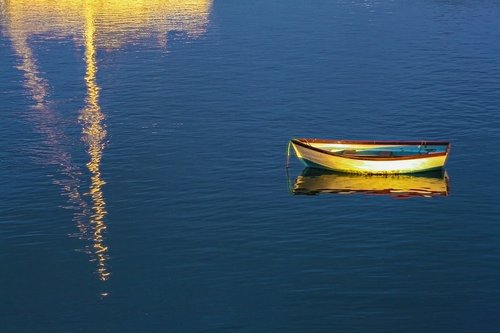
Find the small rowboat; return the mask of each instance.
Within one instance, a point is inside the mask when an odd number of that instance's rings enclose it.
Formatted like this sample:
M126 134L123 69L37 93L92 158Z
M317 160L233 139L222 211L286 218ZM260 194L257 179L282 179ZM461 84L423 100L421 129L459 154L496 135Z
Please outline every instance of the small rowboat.
M439 141L357 141L310 139L300 138L302 139L292 139L289 144L289 151L292 146L298 159L308 167L318 168L350 173L381 174L401 174L421 172L442 169L446 162L451 146L449 142Z

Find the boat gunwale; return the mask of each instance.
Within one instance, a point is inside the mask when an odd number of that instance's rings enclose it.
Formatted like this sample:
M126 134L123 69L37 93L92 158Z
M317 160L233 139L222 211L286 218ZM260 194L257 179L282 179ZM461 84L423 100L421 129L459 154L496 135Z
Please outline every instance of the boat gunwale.
M449 146L451 142L445 141L429 141L425 140L417 141L406 141L402 140L398 141L392 140L331 140L327 139L307 138L294 138L291 140L295 142L308 143L308 142L315 143L321 143L344 144L372 144L376 145L380 144L385 145L383 144L392 145L445 145Z
M292 143L317 152L341 158L360 160L383 161L406 160L410 160L443 156L447 156L450 148L449 142L435 141L374 141L340 140L307 139L291 139ZM377 145L381 144L396 145L446 145L447 147L445 152L422 154L418 154L406 156L394 156L390 157L368 156L344 155L319 148L311 146L308 142L317 143L326 143L349 144L372 144Z

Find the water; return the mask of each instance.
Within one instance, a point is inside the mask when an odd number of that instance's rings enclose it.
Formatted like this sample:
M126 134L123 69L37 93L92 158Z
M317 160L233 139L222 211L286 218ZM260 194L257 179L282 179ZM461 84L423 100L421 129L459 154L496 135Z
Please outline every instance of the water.
M500 88L500 7L497 1L231 1L190 0L118 1L1 1L0 47L0 161L0 263L0 332L353 332L500 332L500 249L498 156ZM392 195L343 194L291 195L303 167L293 160L288 178L284 168L286 144L291 137L362 139L451 140L453 147L446 171L449 178L434 178L441 195L410 196L406 201ZM417 179L418 186L433 187Z

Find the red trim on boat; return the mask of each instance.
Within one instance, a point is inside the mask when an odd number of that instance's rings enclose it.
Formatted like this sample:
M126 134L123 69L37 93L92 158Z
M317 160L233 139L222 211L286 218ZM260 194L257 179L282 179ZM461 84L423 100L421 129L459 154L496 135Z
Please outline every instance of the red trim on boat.
M291 141L301 142L307 144L308 142L313 143L321 143L344 144L372 144L376 145L380 144L397 145L449 145L450 143L446 141L424 141L426 140L418 141L396 141L372 140L374 141L366 140L334 140L311 138L295 138Z
M400 160L404 160L426 158L442 156L446 156L448 154L449 148L444 152L437 153L419 154L407 156L396 156L392 157L378 156L367 156L345 155L333 152L332 152L309 145L308 142L321 143L337 143L378 144L388 144L421 145L421 144L428 145L450 145L446 142L430 141L431 143L422 141L417 144L411 141L345 141L325 140L313 141L309 139L291 139L292 143L303 147L307 149L313 150L321 153L343 158L361 160L372 160L381 161Z

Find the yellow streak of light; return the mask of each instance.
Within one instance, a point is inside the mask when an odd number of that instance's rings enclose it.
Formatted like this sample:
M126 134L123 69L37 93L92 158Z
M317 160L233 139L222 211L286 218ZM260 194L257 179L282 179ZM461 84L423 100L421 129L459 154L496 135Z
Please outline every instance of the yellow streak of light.
M60 185L62 193L68 197L68 201L79 211L85 211L87 207L79 192L80 180L79 181L80 171L72 162L70 154L65 150L61 140L64 136L64 132L58 128L58 120L50 106L49 99L49 84L41 75L38 64L28 41L29 37L26 31L17 27L15 21L9 20L10 16L6 12L4 4L0 1L0 13L3 18L4 29L3 32L11 41L13 49L19 60L19 65L16 67L22 72L24 77L23 84L26 90L27 94L34 102L33 108L36 112L30 114L30 119L33 123L35 127L44 137L44 141L49 147L49 156L46 156L46 162L58 166L66 179L54 180L54 183ZM82 232L85 226L81 223L77 224Z
M85 6L85 13L84 37L85 45L85 53L86 71L85 80L87 89L86 104L80 115L80 120L82 124L82 136L83 140L87 145L90 161L86 164L91 176L91 182L89 194L92 200L92 208L93 212L90 218L90 222L93 226L94 253L97 257L99 278L103 281L107 280L110 274L107 269L106 265L108 249L104 244L103 232L107 229L103 219L106 214L106 204L103 195L102 188L105 183L102 179L100 169L106 131L103 125L104 116L99 105L99 94L100 90L96 80L97 65L96 58L95 36L96 32L95 23L94 10L93 6Z

